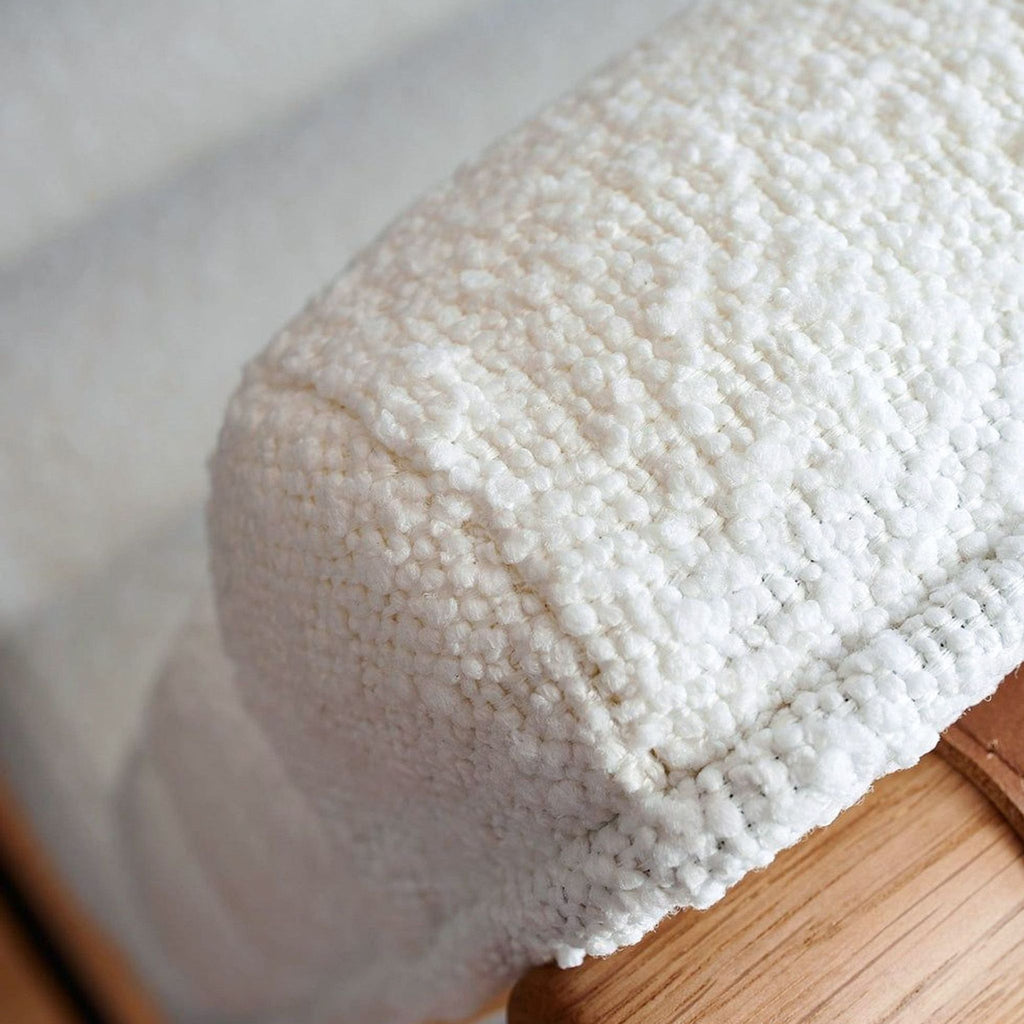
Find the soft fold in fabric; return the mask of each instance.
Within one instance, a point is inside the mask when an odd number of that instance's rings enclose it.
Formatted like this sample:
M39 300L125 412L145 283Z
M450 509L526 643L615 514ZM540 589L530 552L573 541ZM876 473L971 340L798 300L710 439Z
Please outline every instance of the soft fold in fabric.
M291 996L313 1016L344 1011L367 1023L463 1010L529 964L554 957L565 966L635 941L673 908L712 905L733 882L859 798L880 775L914 763L964 708L987 695L1021 657L1024 602L1024 319L1024 7L1009 0L725 2L703 3L503 141L396 222L251 363L229 408L213 463L209 523L217 608L233 683L282 769L274 784L303 805L286 861L310 867L266 884L268 909L286 886L324 953Z

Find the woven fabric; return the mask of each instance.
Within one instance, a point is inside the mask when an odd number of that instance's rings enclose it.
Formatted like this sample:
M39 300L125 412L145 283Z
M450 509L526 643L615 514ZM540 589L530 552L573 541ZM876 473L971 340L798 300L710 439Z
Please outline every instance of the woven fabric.
M675 907L712 905L730 884L859 798L880 775L914 763L953 719L1021 659L1024 604L1024 353L1020 296L1024 287L1024 8L1009 0L725 2L702 4L495 147L402 217L252 363L229 409L213 464L209 519L220 622L241 693L318 827L317 893L332 914L332 1005L354 1009L366 1022L455 1010L528 964L554 956L565 966L635 941Z

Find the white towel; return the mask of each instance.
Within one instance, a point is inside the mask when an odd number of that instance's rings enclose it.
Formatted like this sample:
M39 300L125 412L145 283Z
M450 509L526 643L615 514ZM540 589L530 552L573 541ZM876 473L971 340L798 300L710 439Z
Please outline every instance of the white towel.
M1021 657L1024 604L1024 353L1020 296L1024 293L1024 10L1012 0L728 2L702 4L515 133L403 216L252 363L229 408L213 467L209 520L219 616L240 692L309 817L311 870L289 888L297 905L324 908L323 985L316 1004L371 1022L458 1011L532 962L554 957L565 966L635 941L673 908L713 904L730 884L859 798L879 775L914 763L965 707L985 696Z

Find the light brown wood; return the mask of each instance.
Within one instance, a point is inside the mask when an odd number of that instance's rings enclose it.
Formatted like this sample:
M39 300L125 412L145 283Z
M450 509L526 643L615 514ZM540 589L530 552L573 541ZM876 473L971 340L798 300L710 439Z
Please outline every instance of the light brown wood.
M4 782L0 778L0 859L21 893L48 929L48 933L110 1024L161 1024L163 1019L126 959L113 942L88 916L63 882Z
M1024 1020L1024 847L990 801L934 753L913 769L885 778L862 802L779 857L764 871L748 876L711 910L678 913L637 946L567 971L545 966L528 973L512 991L508 1024L914 1024L1008 1024Z
M469 1017L457 1022L450 1022L450 1024L478 1024L496 1013L505 1007L508 997L508 991L490 1001L475 1012ZM434 1022L434 1024L445 1024L445 1022Z
M14 916L0 900L0 1020L28 1024L83 1024L57 982L46 968Z
M937 749L940 754L994 803L1017 833L1024 839L1024 665L1005 679L992 697L974 706L944 733Z

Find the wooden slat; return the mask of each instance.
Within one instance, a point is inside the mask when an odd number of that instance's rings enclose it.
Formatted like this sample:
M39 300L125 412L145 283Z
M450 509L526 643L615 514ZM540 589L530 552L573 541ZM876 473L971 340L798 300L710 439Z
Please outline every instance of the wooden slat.
M59 984L40 957L19 922L6 904L0 899L0 1020L20 1024L82 1024L81 1019Z
M23 897L43 923L51 940L60 951L86 991L111 1024L163 1024L163 1018L126 959L111 939L89 917L63 882L5 783L0 778L0 859Z
M548 966L530 972L512 991L508 1024L926 1024L989 1024L1024 1020L1024 855L1020 841L994 807L975 788L936 755L929 755L915 768L881 780L870 795L832 824L780 855L770 867L743 880L718 904L706 912L686 911L669 920L637 946L564 972Z

